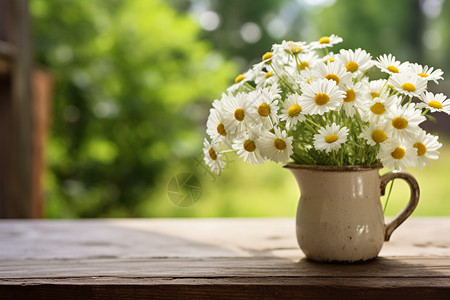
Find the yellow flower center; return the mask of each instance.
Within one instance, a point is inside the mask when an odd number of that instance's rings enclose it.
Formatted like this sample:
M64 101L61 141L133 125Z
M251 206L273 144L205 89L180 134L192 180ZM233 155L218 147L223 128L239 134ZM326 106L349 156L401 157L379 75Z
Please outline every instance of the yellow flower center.
M405 83L403 84L402 85L402 89L406 91L413 92L417 89L416 88L413 84L409 83Z
M298 54L299 53L303 50L302 47L298 46L295 46L291 48L291 52L294 54Z
M418 73L417 75L422 77L425 78L429 76L428 74L424 73Z
M227 131L226 133L225 128L223 124L221 122L219 125L218 123L217 130L217 131L220 135L225 136L227 135Z
M312 81L312 77L311 77L307 79L307 83L310 83Z
M287 146L284 140L280 139L281 138L276 138L274 141L274 147L279 150L281 151L287 148L285 147Z
M267 52L262 56L262 60L267 62L266 63L266 64L270 64L271 62L271 60L268 60L273 57L273 56L272 52ZM269 61L266 61L267 60Z
M302 62L298 64L298 66L300 70L304 70L305 68L309 67L309 63L305 61L302 61Z
M430 101L428 104L429 106L437 109L441 109L443 108L442 103L441 103L437 101L433 100L434 101Z
M239 83L240 82L246 78L243 74L239 74L235 79L235 83Z
M355 72L358 68L359 67L357 63L355 62L348 62L345 66L347 70L347 71L351 72Z
M373 140L377 143L381 143L385 141L387 138L387 136L383 130L378 129L373 131L371 136Z
M349 89L346 91L346 95L344 99L344 102L348 103L354 101L356 95L353 89Z
M387 70L393 73L399 73L399 71L397 67L393 66L389 66L388 65Z
M403 158L404 157L406 153L405 149L404 149L401 147L396 147L394 151L391 154L391 156L395 159L399 160Z
M316 104L321 106L324 105L329 102L330 98L329 97L326 93L319 93L315 96L315 100L314 98Z
M211 158L213 160L217 160L217 155L215 151L211 146L208 152L209 152L210 159Z
M245 142L244 140L244 149L248 152L252 152L256 150L256 146L254 142L250 140L246 140Z
M295 104L291 106L288 110L288 115L291 117L298 116L302 110L302 108L299 104Z
M335 84L339 84L339 77L337 75L333 74L329 74L324 77L329 80L333 80L337 83Z
M269 116L271 111L270 106L266 103L262 103L258 108L258 113L260 116L265 117Z
M273 77L273 72L270 71L266 73L264 77L267 79L271 77L272 75Z
M395 117L392 121L392 123L393 127L400 130L404 129L408 126L408 122L405 118L399 117Z
M417 149L417 154L418 156L422 156L426 153L427 149L427 147L422 143L418 142L414 144L413 147Z
M374 114L379 115L383 114L385 112L385 108L384 104L380 103L376 103L370 107L371 110Z
M330 42L330 40L328 36L324 36L320 38L319 41L320 44L325 44Z
M371 94L372 99L379 97L380 97L380 93L374 92L369 93Z
M245 116L244 110L241 108L239 108L235 110L234 116L237 121L243 121Z
M333 134L331 134L325 137L325 141L330 144L331 143L332 143L338 140L338 136Z
M334 62L336 60L332 57L331 57L327 59L331 62Z

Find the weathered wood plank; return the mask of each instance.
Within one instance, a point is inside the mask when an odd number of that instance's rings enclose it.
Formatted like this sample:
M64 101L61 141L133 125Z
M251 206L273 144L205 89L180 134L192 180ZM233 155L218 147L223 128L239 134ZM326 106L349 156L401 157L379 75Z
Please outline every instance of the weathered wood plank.
M11 220L0 221L0 260L13 259L80 259L96 257L135 258L168 257L242 257L271 256L298 259L302 257L295 238L295 221L291 218L270 219L259 218L257 219L156 219L148 220L140 219L60 221L42 220L27 221ZM380 256L450 256L450 218L413 218L405 222L394 234L390 242L385 243Z
M294 219L158 219L53 221L47 220L0 220L0 299L78 299L82 298L101 299L121 298L134 299L164 299L183 298L206 299L246 299L250 298L267 299L279 298L288 299L324 299L335 298L358 299L401 298L410 297L415 299L446 298L450 292L450 218L414 218L407 221L394 235L391 242L386 243L379 258L363 264L318 264L305 259L295 241Z
M381 278L397 277L412 278L429 278L446 277L450 280L450 258L436 257L425 258L421 257L397 257L381 258L362 264L323 264L315 263L305 259L298 261L274 257L235 257L213 258L162 258L122 259L103 259L95 258L84 260L16 260L0 261L0 280L5 279L67 278L76 277L85 277L88 283L91 277L143 278L158 278L162 277L179 278L252 277L256 278L271 277L296 277L300 278L315 277Z
M114 278L107 278L102 282L80 283L76 281L62 281L39 283L33 282L25 284L21 283L13 283L9 286L0 286L0 293L3 299L80 299L84 297L91 299L428 299L448 299L450 288L448 280L438 279L418 279L408 280L393 278L376 280L370 279L355 279L349 280L345 278L311 278L305 279L289 278L256 280L252 278L234 279L206 279L196 280L176 279L142 280L131 280L119 286Z

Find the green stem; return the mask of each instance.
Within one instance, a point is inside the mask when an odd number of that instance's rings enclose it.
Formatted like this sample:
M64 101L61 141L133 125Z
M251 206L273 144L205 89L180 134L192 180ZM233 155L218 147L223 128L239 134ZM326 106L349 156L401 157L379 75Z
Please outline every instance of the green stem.
M283 82L286 87L290 89L293 93L295 93L294 89L288 84L284 78L280 76L276 69L273 65L271 65L272 69L279 79Z
M386 86L387 85L390 78L392 74L389 74L389 75L384 85L381 90L383 90Z
M430 109L428 108L421 114L423 116L427 114L429 110L430 112Z
M294 55L294 56L296 63L296 68L298 72L299 75L300 73L300 65L301 61L299 62L297 55Z
M404 95L401 101L402 106L403 104L403 103L406 97L406 95Z
M244 85L252 91L253 91L256 89L252 86L247 82L245 82Z
M312 132L316 132L316 129L311 126L311 125L306 122L305 121L305 126L307 126Z
M219 151L220 154L233 152L237 152L239 150L237 149L226 149L228 150Z
M309 122L313 125L320 129L321 127L321 126L313 121L309 118L306 118L306 121Z

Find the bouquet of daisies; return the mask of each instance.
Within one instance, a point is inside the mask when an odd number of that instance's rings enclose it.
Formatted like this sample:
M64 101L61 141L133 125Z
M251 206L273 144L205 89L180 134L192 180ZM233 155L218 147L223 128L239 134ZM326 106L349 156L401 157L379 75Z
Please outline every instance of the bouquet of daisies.
M207 133L210 138L204 141L204 161L217 175L225 168L224 152L235 151L246 163L259 164L269 160L286 164L291 160L297 164L320 165L361 165L382 164L386 167L402 170L408 167L422 167L427 164L429 159L438 159L440 145L437 137L426 132L418 126L433 112L440 111L450 114L450 102L445 95L427 92L428 81L437 82L442 79L443 71L414 63L398 61L393 55L382 55L375 60L363 49L349 50L341 49L339 53L328 52L328 48L343 41L340 37L331 34L311 43L287 41L273 45L272 51L264 54L261 61L246 72L237 76L234 84L223 93L220 100L215 100L207 121ZM378 73L378 79L370 78Z

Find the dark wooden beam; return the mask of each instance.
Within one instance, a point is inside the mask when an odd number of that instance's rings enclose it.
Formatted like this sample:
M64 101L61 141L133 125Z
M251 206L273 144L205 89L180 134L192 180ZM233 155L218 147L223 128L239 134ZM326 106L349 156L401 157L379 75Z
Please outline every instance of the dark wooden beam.
M32 159L33 151L32 128L33 121L32 116L31 85L31 47L30 20L28 12L28 0L2 0L0 6L0 47L0 52L2 59L0 81L0 118L1 116L0 127L4 126L0 133L0 169L0 217L13 218L27 218L32 217Z

